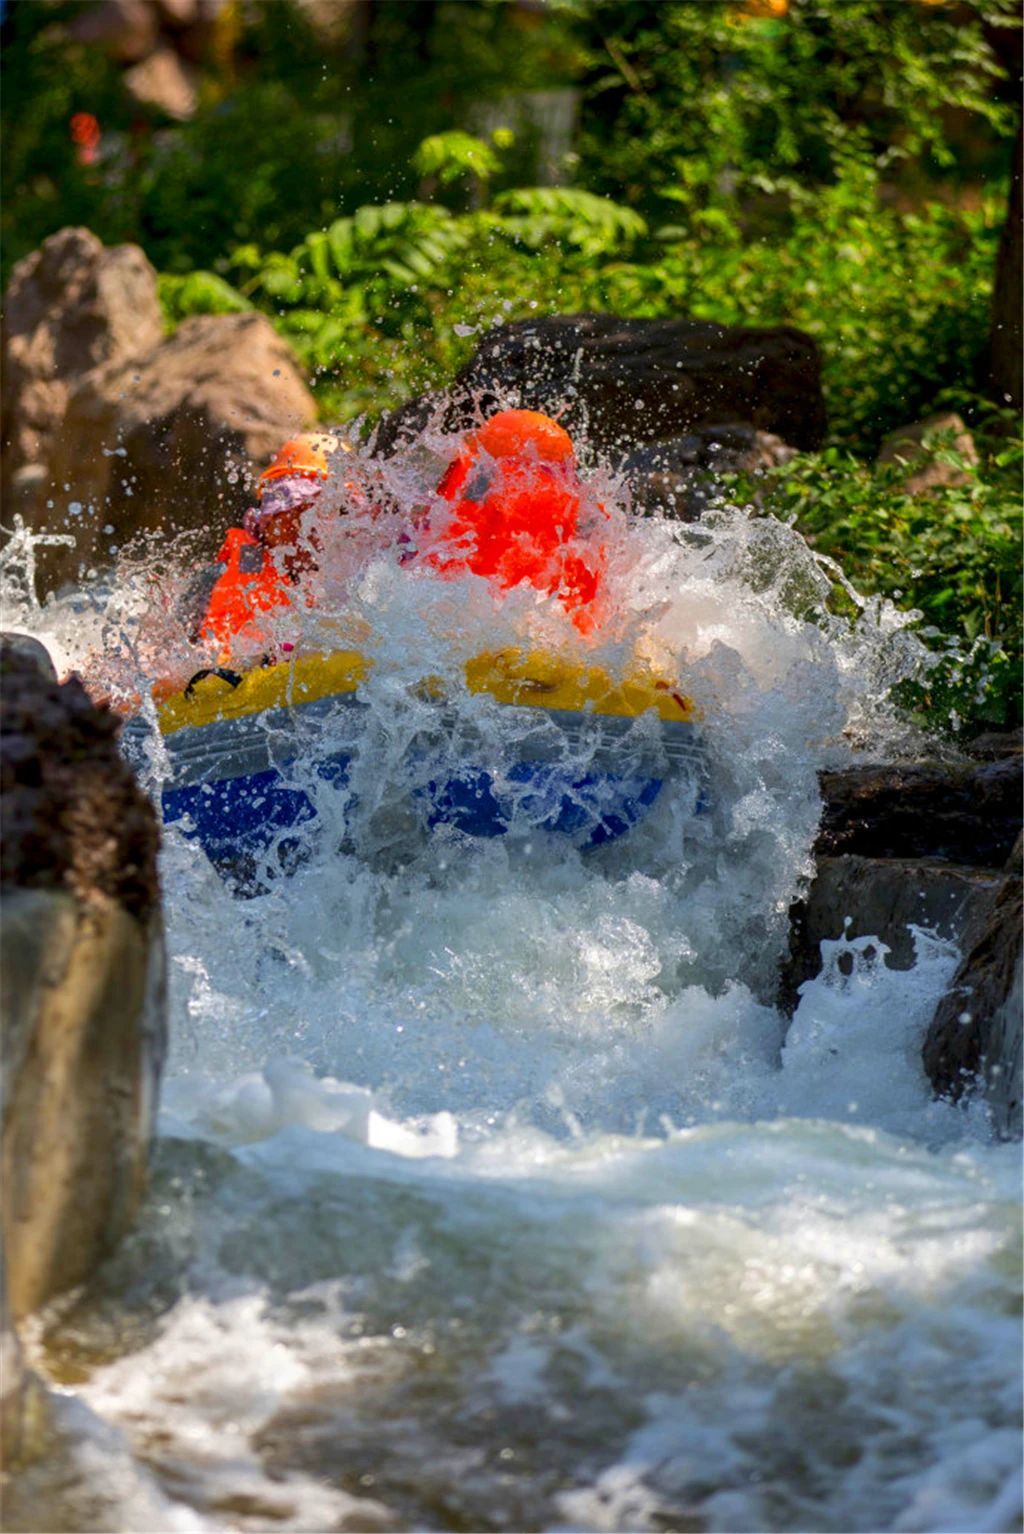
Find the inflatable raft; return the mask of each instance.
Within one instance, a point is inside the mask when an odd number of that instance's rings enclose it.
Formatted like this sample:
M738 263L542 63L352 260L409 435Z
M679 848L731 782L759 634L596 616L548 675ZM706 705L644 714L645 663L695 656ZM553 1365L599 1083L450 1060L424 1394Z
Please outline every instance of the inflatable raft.
M456 688L429 677L407 692L414 728L406 708L408 799L417 819L429 829L444 825L481 837L542 831L568 838L580 847L595 847L624 834L651 808L667 779L681 773L694 785L701 775L701 751L694 705L669 682L641 670L617 680L601 667L572 662L551 653L510 649L474 657ZM243 675L219 668L198 672L186 688L159 704L163 819L199 842L213 863L227 871L315 831L330 790L346 790L350 801L360 793L359 752L388 703L366 697L372 663L357 651L339 651L257 668ZM125 727L125 750L138 763L151 753L151 728L136 718ZM383 770L370 749L362 776Z

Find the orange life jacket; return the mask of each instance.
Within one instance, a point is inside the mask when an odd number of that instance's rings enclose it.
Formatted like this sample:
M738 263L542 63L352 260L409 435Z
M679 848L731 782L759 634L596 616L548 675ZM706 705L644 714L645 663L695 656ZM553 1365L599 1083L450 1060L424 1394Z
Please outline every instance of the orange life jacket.
M293 588L278 568L270 551L265 549L258 540L241 528L233 527L227 533L217 559L225 568L212 591L200 632L201 638L210 638L228 648L239 642L256 645L263 641L264 635L256 620L258 615L291 604Z
M472 453L465 453L450 466L439 486L438 494L454 506L440 543L428 556L430 562L443 571L468 570L491 579L500 589L509 590L523 581L556 597L582 633L593 628L592 606L602 586L606 552L601 545L578 553L580 500L571 471L541 461L502 459L489 466Z

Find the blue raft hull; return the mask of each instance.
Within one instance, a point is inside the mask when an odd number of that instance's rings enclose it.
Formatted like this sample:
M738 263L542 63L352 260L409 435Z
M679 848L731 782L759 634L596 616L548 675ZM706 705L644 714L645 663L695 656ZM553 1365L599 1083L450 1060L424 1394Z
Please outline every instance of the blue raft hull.
M624 835L652 807L664 784L661 777L625 777L607 772L578 774L558 773L536 763L518 762L504 776L506 781L529 792L512 800L498 788L493 775L485 769L469 768L442 782L432 781L415 791L429 830L445 824L472 836L490 838L507 835L531 797L539 814L531 817L533 829L582 840L587 847L596 847ZM291 786L282 771L272 768L259 773L167 790L162 795L163 820L167 825L181 825L186 836L198 842L215 865L266 853L285 832L300 831L318 818L318 811L307 790ZM342 754L317 765L315 771L322 781L338 788L347 787L349 758Z
M397 792L425 832L443 827L481 838L546 833L565 838L581 849L595 849L628 833L658 800L667 778L684 774L697 784L693 805L703 808L700 742L692 723L502 705L501 715L517 727L488 739L445 706L430 712L431 729L411 733ZM358 816L361 792L367 790L366 763L359 760L370 711L352 693L177 730L163 741L162 819L199 844L218 870L237 877L240 868L281 866L285 871L303 861L329 826L335 830ZM140 766L146 755L147 730L137 721L125 727L126 751Z

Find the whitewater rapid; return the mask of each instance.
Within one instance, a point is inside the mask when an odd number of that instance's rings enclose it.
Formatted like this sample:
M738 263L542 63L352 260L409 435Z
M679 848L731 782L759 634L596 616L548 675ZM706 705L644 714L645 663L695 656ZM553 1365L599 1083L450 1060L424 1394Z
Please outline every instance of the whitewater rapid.
M918 931L913 969L890 970L880 945L835 934L790 1026L772 1003L790 903L812 874L820 767L908 746L888 693L921 662L920 646L890 606L866 604L854 624L829 612L832 579L793 530L725 507L696 529L621 514L610 556L614 611L589 652L612 668L637 648L673 669L703 711L713 793L708 814L667 790L629 839L589 854L544 836L483 841L405 825L395 767L416 717L411 684L508 642L579 643L556 612L519 590L500 606L476 577L446 582L397 559L371 526L361 546L340 540L314 620L354 625L376 663L364 693L374 725L340 824L297 873L245 902L232 897L196 846L172 830L162 856L171 992L171 1047L150 1191L138 1227L89 1293L58 1304L37 1330L34 1355L65 1388L71 1459L27 1473L7 1526L171 1531L396 1529L1001 1531L1020 1527L1020 1161L1018 1148L992 1143L983 1108L934 1103L919 1060L922 1034L958 960L950 944ZM102 650L142 690L152 673L152 589L143 566L126 566L117 583L18 614L65 661L85 665ZM623 487L598 473L592 492L614 509ZM399 461L392 490L411 494Z

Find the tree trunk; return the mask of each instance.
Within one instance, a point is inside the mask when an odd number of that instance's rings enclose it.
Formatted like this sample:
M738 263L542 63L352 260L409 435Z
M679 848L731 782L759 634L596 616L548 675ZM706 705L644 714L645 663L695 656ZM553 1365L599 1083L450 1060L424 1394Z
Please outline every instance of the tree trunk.
M993 397L1000 403L1020 409L1024 403L1024 364L1022 355L1022 290L1024 283L1022 268L1022 221L1024 217L1022 202L1022 132L1019 128L1016 145L1007 218L998 252L992 303L990 384Z

